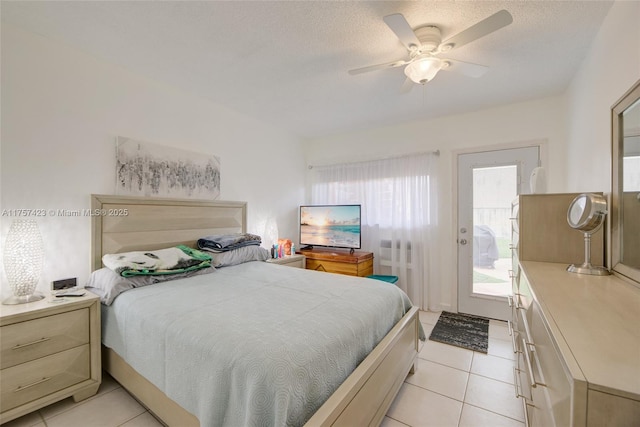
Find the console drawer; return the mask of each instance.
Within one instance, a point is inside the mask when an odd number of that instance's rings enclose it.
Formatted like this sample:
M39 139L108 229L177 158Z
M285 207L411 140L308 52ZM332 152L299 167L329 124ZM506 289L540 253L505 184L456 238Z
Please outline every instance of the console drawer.
M306 268L308 269L333 273L356 276L367 276L373 274L373 259L369 259L359 263L348 263L333 261L313 259L307 258L306 263Z

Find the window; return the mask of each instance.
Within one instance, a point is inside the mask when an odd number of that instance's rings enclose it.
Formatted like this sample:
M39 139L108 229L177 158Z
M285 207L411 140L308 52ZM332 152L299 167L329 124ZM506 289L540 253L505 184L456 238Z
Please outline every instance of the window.
M373 161L315 167L310 170L311 204L362 204L362 250L374 252L374 269L377 274L390 274L399 276L399 285L417 305L427 306L423 283L428 287L437 268L431 255L436 250L435 235L437 220L437 198L436 177L438 156L435 152Z

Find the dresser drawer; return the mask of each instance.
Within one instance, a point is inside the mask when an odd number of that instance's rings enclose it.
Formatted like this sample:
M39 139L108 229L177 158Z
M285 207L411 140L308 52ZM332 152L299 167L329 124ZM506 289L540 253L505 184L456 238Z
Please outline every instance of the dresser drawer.
M90 375L90 346L86 344L79 347L74 348L5 369L1 371L2 381L0 385L2 408L3 412L57 391L89 379Z
M572 392L575 387L572 380L567 373L567 369L542 316L539 305L534 303L529 311L531 313L530 320L532 344L530 354L534 371L534 379L542 384L534 385L533 396L534 406L539 409L536 418L544 422L532 424L542 426L551 425L562 426L579 425L576 420L584 420L584 414L573 414Z
M0 369L4 369L81 345L89 342L89 309L85 308L68 312L4 326L0 330L1 339L0 346Z

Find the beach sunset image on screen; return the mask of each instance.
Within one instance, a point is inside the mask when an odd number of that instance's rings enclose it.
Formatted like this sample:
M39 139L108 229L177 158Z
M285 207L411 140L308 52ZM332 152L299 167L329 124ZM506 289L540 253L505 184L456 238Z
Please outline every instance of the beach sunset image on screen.
M325 205L321 206L300 206L300 245L335 247L340 248L352 248L359 249L361 244L361 205Z

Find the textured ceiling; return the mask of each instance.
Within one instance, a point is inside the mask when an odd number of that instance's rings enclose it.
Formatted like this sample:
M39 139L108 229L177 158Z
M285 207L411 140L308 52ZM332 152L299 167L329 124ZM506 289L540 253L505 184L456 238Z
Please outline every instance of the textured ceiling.
M13 2L1 1L2 20L74 47L148 77L161 81L308 138L421 118L428 118L476 110L496 105L561 94L578 68L612 3L595 1L207 1L146 2L132 1L75 1ZM483 77L472 78L442 70L431 82L403 94L399 90L405 79L402 68L388 69L352 76L346 72L350 69L407 58L407 51L383 21L385 14L402 13L413 28L427 24L437 25L446 39L502 9L508 10L514 18L511 25L448 53L447 57L491 67Z

